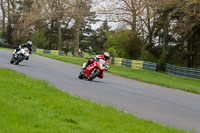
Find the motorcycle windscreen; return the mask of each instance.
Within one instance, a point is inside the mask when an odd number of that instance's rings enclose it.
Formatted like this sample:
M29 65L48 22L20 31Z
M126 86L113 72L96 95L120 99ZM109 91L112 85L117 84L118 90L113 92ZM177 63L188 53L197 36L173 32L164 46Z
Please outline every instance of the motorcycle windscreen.
M107 63L103 60L100 60L99 64L98 64L100 69L102 70L106 69L106 67Z

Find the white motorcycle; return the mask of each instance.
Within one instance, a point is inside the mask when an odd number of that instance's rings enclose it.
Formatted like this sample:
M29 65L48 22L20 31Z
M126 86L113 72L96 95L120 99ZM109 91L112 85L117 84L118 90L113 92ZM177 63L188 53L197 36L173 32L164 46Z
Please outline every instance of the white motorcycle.
M29 58L30 56L28 48L24 48L20 49L17 53L16 50L14 50L13 55L13 57L11 59L10 63L13 64L17 65L24 60L30 59Z

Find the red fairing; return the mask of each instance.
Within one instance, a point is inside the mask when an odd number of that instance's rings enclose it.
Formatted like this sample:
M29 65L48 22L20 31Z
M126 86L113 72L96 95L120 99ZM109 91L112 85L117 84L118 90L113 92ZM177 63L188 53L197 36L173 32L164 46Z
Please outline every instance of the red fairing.
M85 72L87 79L89 77L91 70L93 70L95 67L95 63L94 63L90 65L85 69L84 74Z
M109 62L111 61L108 60L110 59L106 60L107 66L109 66Z

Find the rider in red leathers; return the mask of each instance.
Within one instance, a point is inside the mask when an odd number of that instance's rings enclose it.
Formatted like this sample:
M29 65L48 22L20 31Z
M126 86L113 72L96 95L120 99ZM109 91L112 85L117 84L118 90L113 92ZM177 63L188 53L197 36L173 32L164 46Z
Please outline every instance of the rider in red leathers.
M101 59L105 60L107 64L107 67L106 72L108 70L109 64L110 60L109 62L110 54L107 52L106 52L102 55L97 55L92 58L88 60L88 63L84 63L82 67L82 70L84 70L91 64L95 62L97 62ZM99 78L103 78L104 76L104 74L102 73Z

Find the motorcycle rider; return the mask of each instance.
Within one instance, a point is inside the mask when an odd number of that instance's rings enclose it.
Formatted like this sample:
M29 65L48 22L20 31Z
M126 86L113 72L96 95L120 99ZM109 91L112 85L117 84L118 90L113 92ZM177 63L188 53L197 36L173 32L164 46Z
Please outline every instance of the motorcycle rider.
M23 48L28 48L29 52L30 55L32 51L32 43L33 42L29 41L25 43L20 45L19 46L13 53L14 56L19 50L21 50ZM29 58L30 57L26 57L25 60L28 60Z
M104 54L102 55L97 55L92 58L91 57L88 61L88 63L84 63L82 67L83 72L89 65L90 65L94 63L99 61L101 59L105 60L107 64L106 72L108 70L109 64L110 60L109 62L110 54L108 52L104 52ZM104 76L104 74L102 73L99 78L103 78Z

